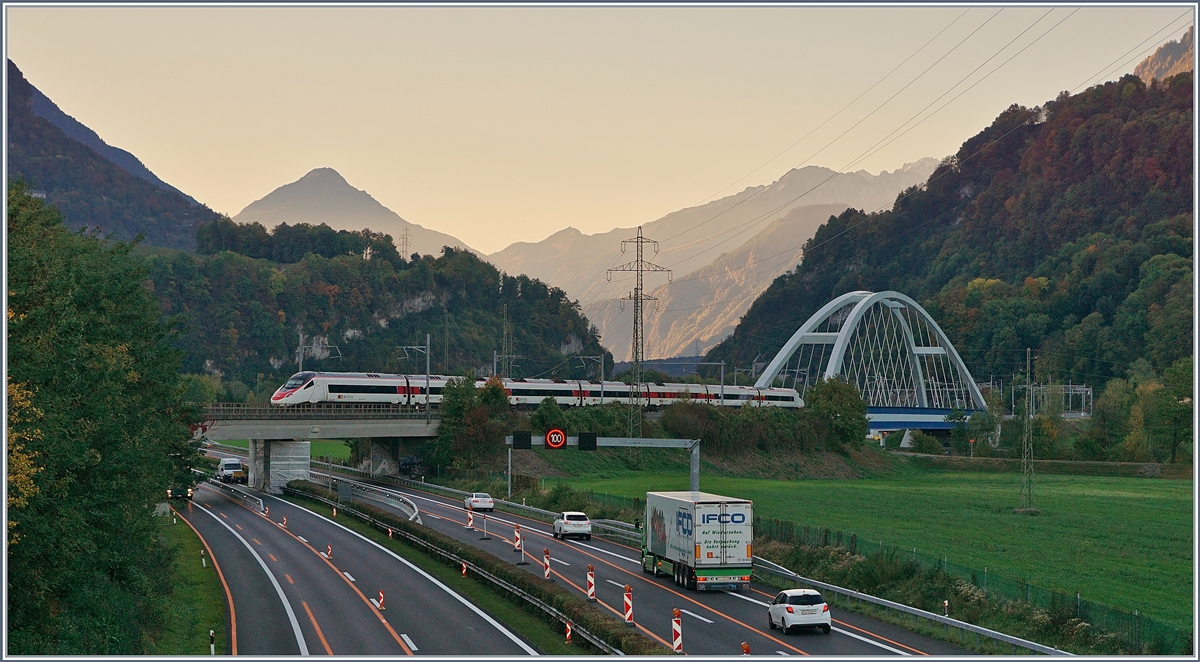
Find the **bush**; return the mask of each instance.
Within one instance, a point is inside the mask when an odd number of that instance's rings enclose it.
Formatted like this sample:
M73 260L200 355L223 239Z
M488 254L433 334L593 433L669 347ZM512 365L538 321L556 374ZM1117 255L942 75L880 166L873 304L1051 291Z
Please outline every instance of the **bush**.
M934 437L919 430L912 430L910 438L912 446L909 450L912 452L935 455L943 455L945 451L940 441Z

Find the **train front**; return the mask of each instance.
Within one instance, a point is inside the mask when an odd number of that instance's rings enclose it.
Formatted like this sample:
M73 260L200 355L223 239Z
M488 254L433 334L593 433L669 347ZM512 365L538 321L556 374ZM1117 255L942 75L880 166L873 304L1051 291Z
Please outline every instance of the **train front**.
M294 375L271 396L271 404L279 406L286 406L309 401L308 393L304 390L312 386L312 381L317 373L313 372L301 372Z

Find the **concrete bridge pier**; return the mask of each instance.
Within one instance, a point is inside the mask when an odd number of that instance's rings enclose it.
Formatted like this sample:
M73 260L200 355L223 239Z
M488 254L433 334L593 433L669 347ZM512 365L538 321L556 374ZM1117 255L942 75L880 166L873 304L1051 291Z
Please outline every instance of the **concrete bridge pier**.
M306 440L277 440L249 439L249 461L248 486L274 494L282 494L282 489L290 480L307 480L310 476L310 442Z

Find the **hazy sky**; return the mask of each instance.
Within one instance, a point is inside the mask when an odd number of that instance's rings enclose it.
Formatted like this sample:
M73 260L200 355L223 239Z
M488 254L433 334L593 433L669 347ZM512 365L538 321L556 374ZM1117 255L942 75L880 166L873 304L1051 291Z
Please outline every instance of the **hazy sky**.
M328 166L411 222L452 234L477 249L492 253L515 241L536 241L569 225L591 233L648 222L672 211L776 179L790 168L809 164L878 172L927 156L946 157L1013 103L1033 106L1091 82L1116 78L1165 41L1179 38L1194 18L1185 5L1134 6L738 7L51 7L6 5L7 54L38 89L108 142L136 154L156 175L218 211L231 214L316 167ZM872 154L872 147L916 116L920 120L983 79L927 121Z

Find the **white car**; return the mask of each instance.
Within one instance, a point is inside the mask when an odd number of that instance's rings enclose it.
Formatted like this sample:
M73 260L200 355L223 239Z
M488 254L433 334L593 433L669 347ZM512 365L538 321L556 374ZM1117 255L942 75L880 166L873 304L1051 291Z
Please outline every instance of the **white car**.
M565 539L569 536L577 536L587 540L591 540L591 525L586 513L574 511L566 511L556 515L553 525L555 538Z
M819 592L812 589L790 589L780 592L768 606L769 628L774 630L777 626L786 634L798 627L816 627L826 634L831 632L831 614L830 609Z
M494 511L494 500L488 493L471 493L464 500L465 508L469 510L482 511Z

